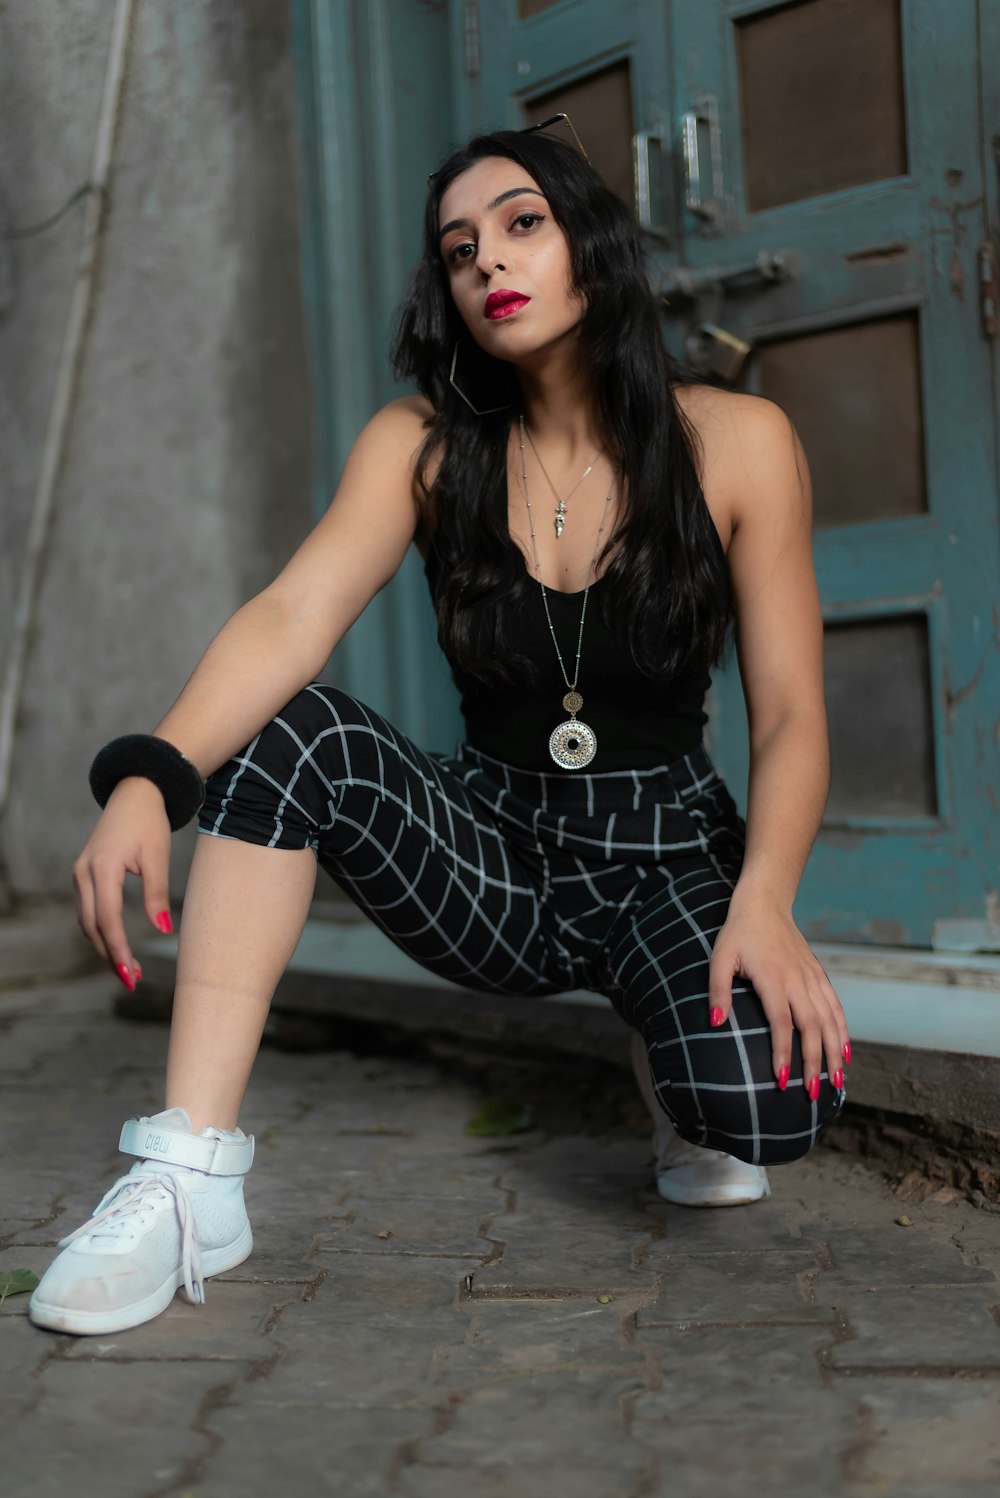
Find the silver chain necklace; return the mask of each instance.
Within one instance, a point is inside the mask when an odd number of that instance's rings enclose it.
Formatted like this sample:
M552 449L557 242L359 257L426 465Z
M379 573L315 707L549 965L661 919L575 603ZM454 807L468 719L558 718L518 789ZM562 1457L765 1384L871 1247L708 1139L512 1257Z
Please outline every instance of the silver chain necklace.
M541 590L547 620L561 670L568 689L562 700L563 707L570 715L569 719L555 727L549 739L549 750L554 763L567 770L580 768L590 763L596 754L597 743L594 731L576 717L583 704L583 697L576 691L588 595L591 586L590 573L593 569L605 525L608 507L614 491L614 467L611 487L606 498L584 592L573 682L569 680L552 623L545 586L542 580L528 487L525 454L525 426L523 413L519 413L522 478L528 511L536 573Z
M544 465L530 432L525 428L528 439L539 465L540 469L557 501L557 506L555 513L554 524L556 539L560 538L565 524L566 516L566 503L593 470L595 464L604 451L603 447L596 453L594 458L577 481L564 497L560 497Z

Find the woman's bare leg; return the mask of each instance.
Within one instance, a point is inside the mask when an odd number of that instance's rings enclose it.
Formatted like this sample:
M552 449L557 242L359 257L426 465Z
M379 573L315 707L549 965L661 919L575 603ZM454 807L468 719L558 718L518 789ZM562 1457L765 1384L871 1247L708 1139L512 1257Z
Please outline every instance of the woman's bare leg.
M189 1113L195 1134L208 1124L227 1130L235 1128L275 988L299 940L315 889L317 862L311 849L276 849L199 833L186 890L180 927L177 977L167 1062L165 1107L183 1106Z

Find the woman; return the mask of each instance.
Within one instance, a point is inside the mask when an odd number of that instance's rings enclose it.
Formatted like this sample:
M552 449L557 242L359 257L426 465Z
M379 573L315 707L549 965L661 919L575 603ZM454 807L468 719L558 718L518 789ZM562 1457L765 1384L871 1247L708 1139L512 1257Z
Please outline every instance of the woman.
M812 564L808 468L791 423L771 402L703 386L666 354L631 215L580 155L554 138L528 131L487 134L451 156L431 179L423 253L399 318L395 364L421 391L384 406L357 437L330 508L280 575L223 627L154 735L115 740L96 757L90 781L104 810L74 869L80 925L130 989L140 975L121 921L125 870L141 875L149 920L167 931L169 834L204 805L184 908L163 1113L125 1123L119 1148L138 1157L46 1271L30 1302L36 1323L76 1333L119 1331L159 1314L182 1283L191 1301L204 1301L204 1278L240 1263L253 1248L242 1192L254 1145L236 1121L271 999L307 918L318 862L400 946L435 973L484 993L551 994L581 985L605 994L635 1033L639 1081L655 1115L663 1195L699 1204L753 1200L768 1191L764 1166L802 1157L843 1105L848 1036L841 1005L790 913L829 787L821 619ZM422 550L441 641L462 691L468 736L454 755L428 754L361 702L314 679L340 638L401 564L412 541ZM702 698L734 617L753 748L747 825L701 745Z

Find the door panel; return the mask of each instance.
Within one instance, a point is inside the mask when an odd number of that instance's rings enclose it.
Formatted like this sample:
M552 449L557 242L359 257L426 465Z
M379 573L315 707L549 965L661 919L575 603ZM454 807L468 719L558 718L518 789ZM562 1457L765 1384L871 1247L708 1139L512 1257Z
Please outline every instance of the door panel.
M746 204L752 212L906 174L907 154L899 0L806 0L736 18L733 37L739 81Z
M829 625L825 632L825 687L830 727L832 782L826 813L827 821L866 819L873 828L887 817L925 823L940 816L936 779L928 621L925 613L901 613L874 620ZM874 741L881 747L878 756L870 752ZM859 699L866 705L864 714L856 710Z
M817 332L773 341L760 347L756 360L756 392L790 411L793 406L800 412L798 429L811 465L815 530L926 513L927 504L918 316L913 311L851 324L841 323ZM852 433L849 445L842 440L845 429Z
M569 115L592 163L612 190L629 201L633 192L632 134L633 106L629 60L623 60L551 90L533 96L523 107L523 124L538 123L562 111Z

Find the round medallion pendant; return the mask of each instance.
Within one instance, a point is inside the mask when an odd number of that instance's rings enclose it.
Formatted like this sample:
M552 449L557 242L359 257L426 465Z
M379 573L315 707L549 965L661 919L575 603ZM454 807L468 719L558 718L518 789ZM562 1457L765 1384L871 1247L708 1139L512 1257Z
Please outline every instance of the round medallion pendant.
M596 753L596 736L591 728L580 720L572 719L557 726L550 736L549 743L550 754L557 765L565 769L574 769L583 767L592 761Z

